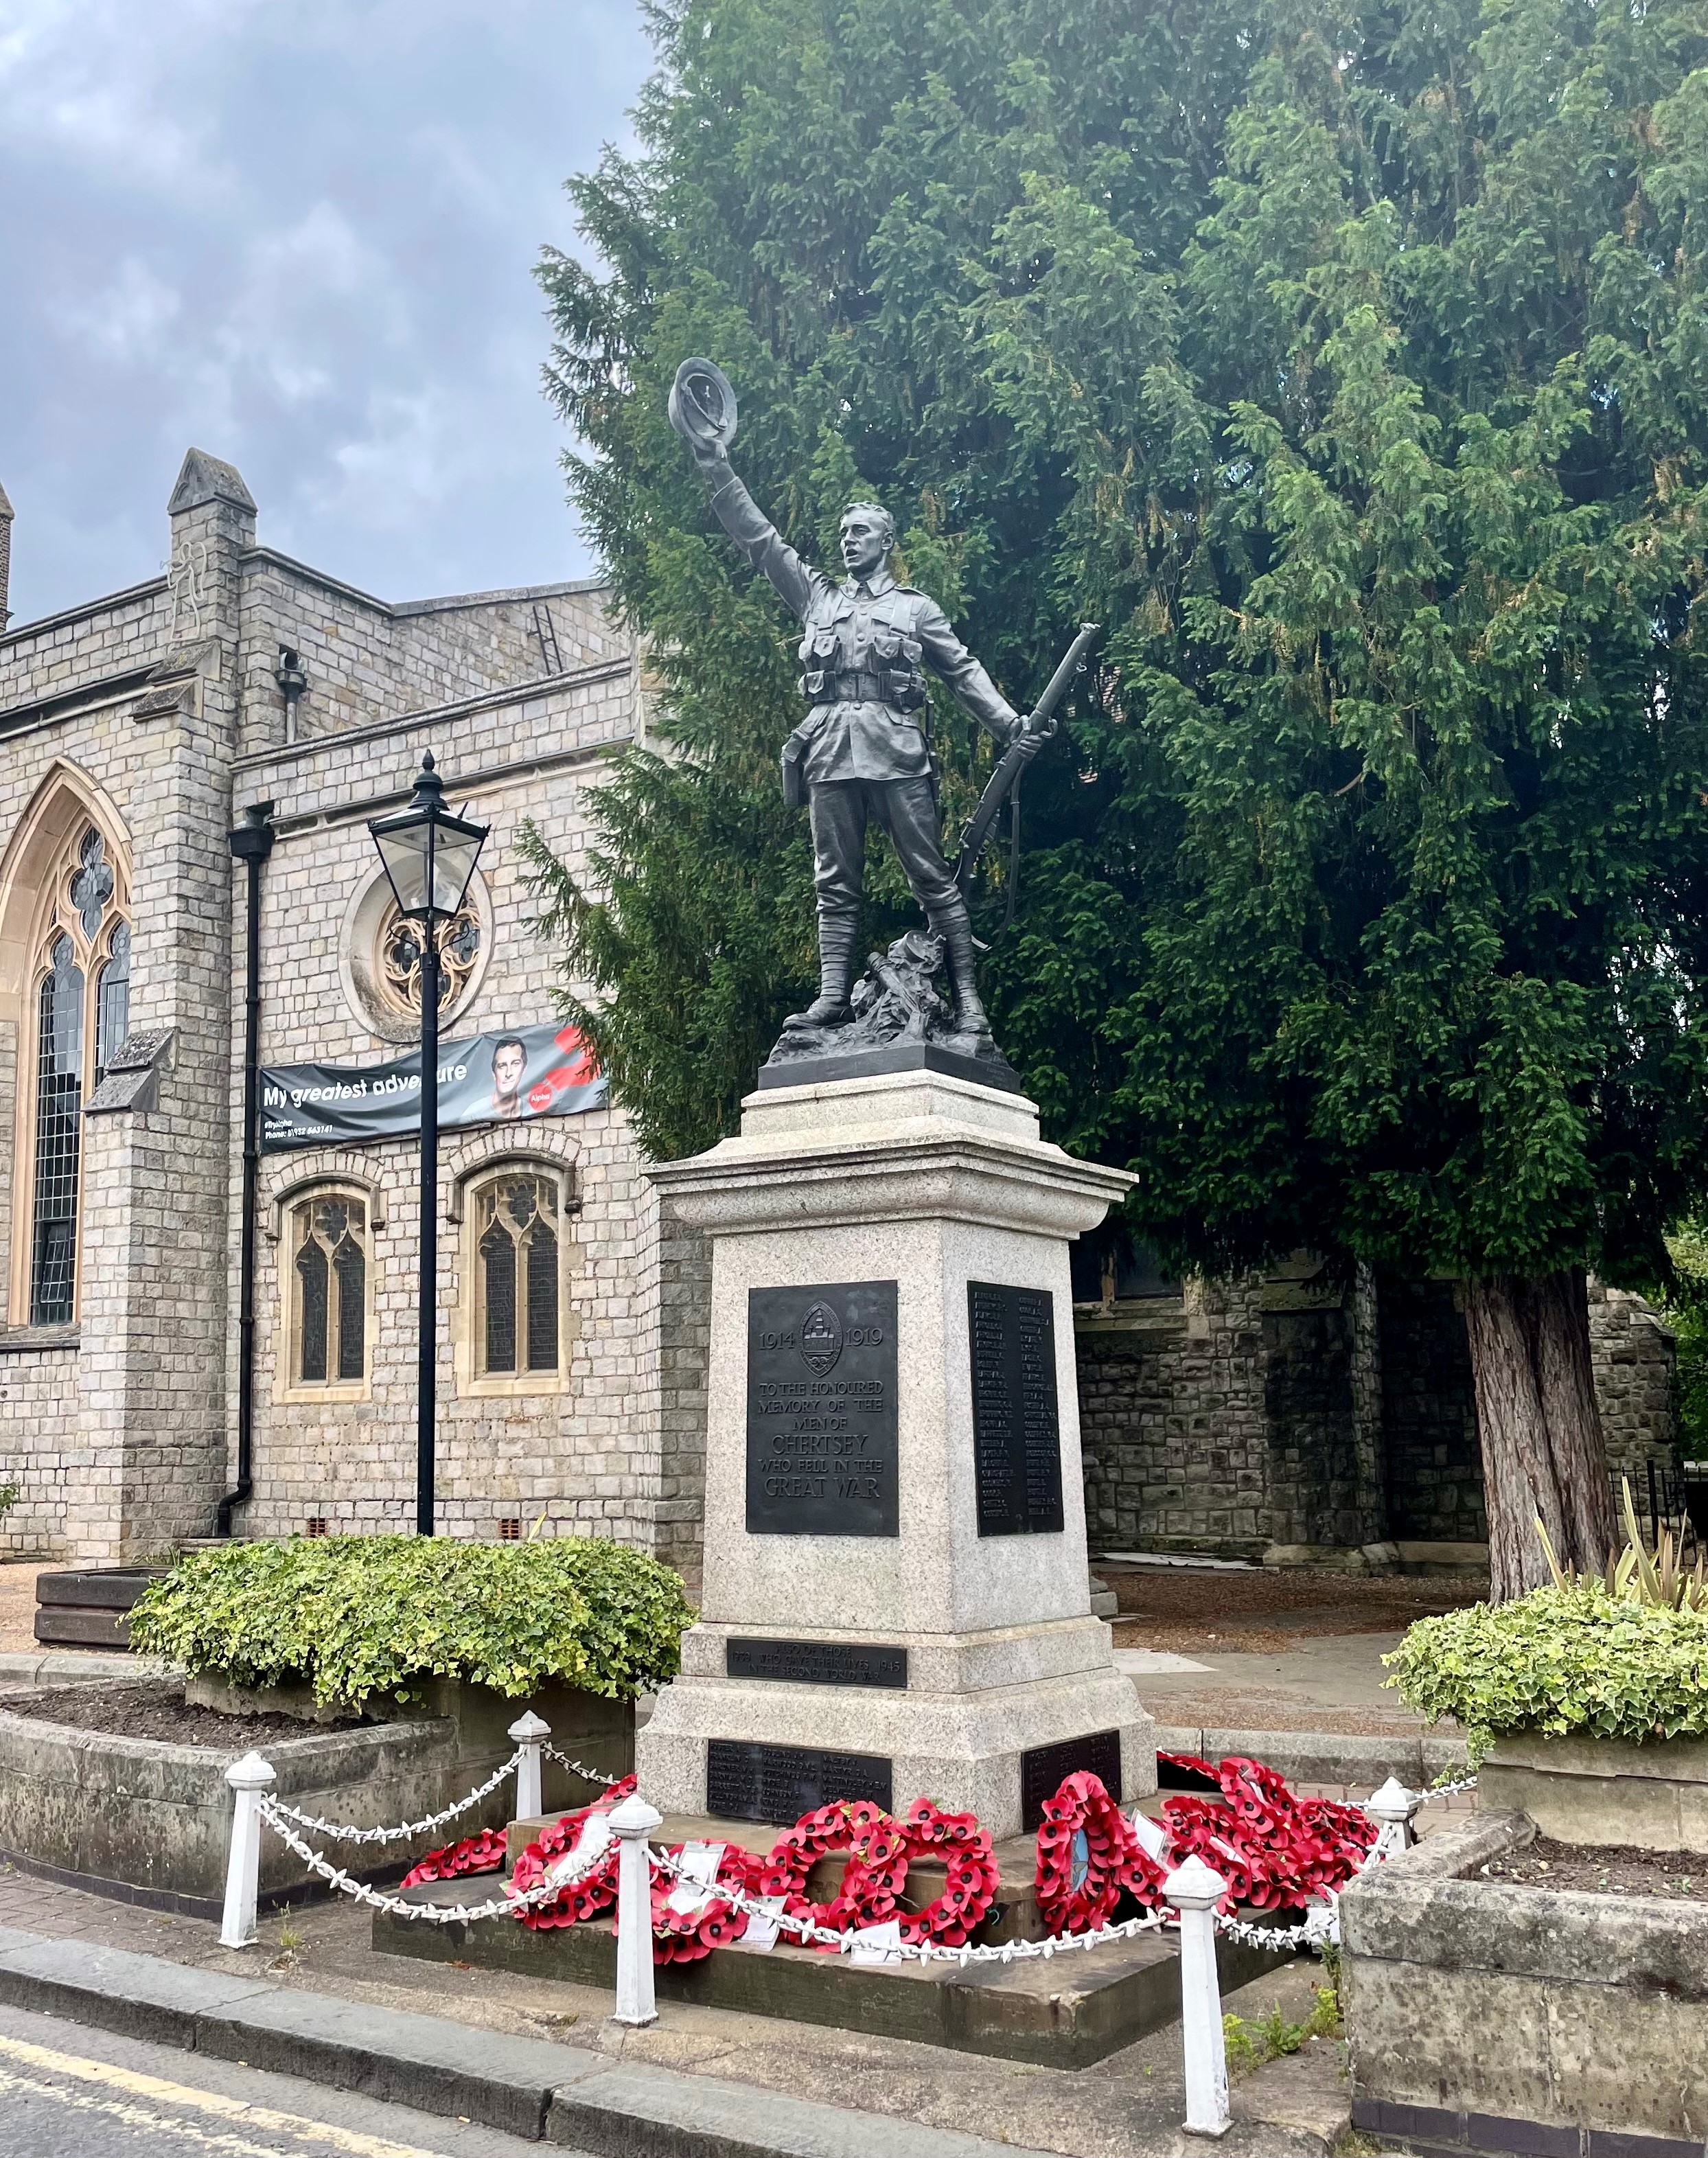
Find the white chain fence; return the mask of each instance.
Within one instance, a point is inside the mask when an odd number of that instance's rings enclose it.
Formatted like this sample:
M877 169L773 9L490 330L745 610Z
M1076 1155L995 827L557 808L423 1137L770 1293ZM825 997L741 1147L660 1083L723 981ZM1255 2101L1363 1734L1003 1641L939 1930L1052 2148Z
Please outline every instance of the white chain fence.
M510 1890L479 1905L443 1905L424 1903L374 1888L331 1864L297 1835L285 1817L289 1810L264 1796L257 1810L260 1816L304 1863L333 1889L369 1906L404 1919L435 1924L475 1923L499 1916L517 1916L528 1908L552 1902L604 1860L609 1847L609 1833L584 1835L573 1851L554 1865L534 1887L526 1891ZM601 1818L595 1815L588 1828Z
M553 1744L544 1743L542 1749L544 1754L566 1769L588 1782L608 1788L624 1779L620 1776L613 1776L586 1766L565 1754Z
M430 1832L465 1815L515 1773L519 1818L539 1810L539 1765L544 1756L606 1791L626 1779L586 1767L549 1743L549 1727L527 1714L510 1730L518 1748L482 1785L443 1810L395 1827L362 1829L307 1815L275 1796L271 1767L251 1753L226 1771L235 1798L221 1944L240 1948L255 1940L261 1828L268 1827L315 1876L338 1893L411 1923L471 1925L551 1903L610 1858L613 1837L618 1840L616 2022L639 2026L656 2021L651 1882L654 1867L675 1881L670 1902L689 1914L713 1902L746 1915L750 1946L767 1949L782 1935L839 1951L857 1964L942 1963L966 1967L1051 1959L1171 1928L1179 1929L1188 2130L1217 2136L1229 2124L1226 2058L1214 1943L1216 1933L1264 1951L1322 1950L1339 1939L1339 1890L1325 1890L1298 1923L1283 1928L1226 1915L1217 1908L1229 1884L1202 1860L1189 1856L1169 1872L1163 1892L1170 1907L1076 1934L984 1944L902 1941L898 1921L839 1931L783 1909L783 1897L757 1897L715 1879L721 1846L697 1846L694 1862L651 1846L663 1816L633 1793L608 1810L589 1810L574 1849L555 1860L529 1889L509 1888L479 1903L436 1903L380 1890L357 1879L309 1845L300 1830L359 1845L380 1845ZM1363 1806L1380 1830L1350 1879L1354 1881L1407 1846L1419 1809L1476 1788L1470 1774L1415 1793L1391 1778Z
M307 1815L268 1793L260 1797L255 1811L310 1870L338 1892L411 1922L474 1923L553 1901L601 1860L609 1848L609 1830L591 1838L594 1846L583 1856L588 1834L529 1892L509 1892L477 1905L431 1905L377 1890L334 1866L295 1833L297 1827L347 1843L381 1845L431 1832L462 1816L494 1791L522 1764L529 1749L524 1743L473 1791L436 1813L395 1826L363 1829ZM756 1898L732 1886L708 1882L664 1851L648 1847L648 1861L707 1901L721 1902L768 1931L849 1954L877 1954L885 1960L1004 1964L1126 1941L1179 1923L1175 1913L1159 1911L1074 1934L983 1944L873 1939L874 1928L833 1929L782 1909L782 1898ZM1213 1911L1215 1930L1236 1942L1268 1951L1320 1949L1339 1940L1339 1890L1329 1889L1298 1923L1282 1928ZM1472 1775L1414 1793L1392 1782L1376 1798L1392 1794L1385 1819L1406 1820L1422 1805L1476 1789L1477 1777ZM582 1764L542 1737L535 1742L540 1753L590 1783L610 1789L624 1779ZM1350 1878L1355 1881L1388 1856L1392 1839L1386 1827Z
M310 1816L273 1797L267 1799L262 1810L271 1824L283 1833L281 1822L288 1821L302 1828L345 1843L379 1845L403 1840L434 1830L467 1814L507 1780L524 1760L525 1748L520 1747L492 1773L484 1784L437 1813L393 1827L359 1828Z

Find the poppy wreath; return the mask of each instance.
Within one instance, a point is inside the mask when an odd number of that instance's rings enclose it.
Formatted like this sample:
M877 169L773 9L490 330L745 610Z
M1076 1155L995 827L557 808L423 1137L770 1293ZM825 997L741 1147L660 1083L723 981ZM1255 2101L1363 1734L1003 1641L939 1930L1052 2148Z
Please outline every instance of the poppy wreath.
M502 1870L507 1853L507 1837L503 1829L486 1828L472 1836L426 1854L405 1876L400 1886L403 1887Z
M911 1945L934 1940L950 1946L963 1945L989 1910L996 1894L999 1878L990 1835L971 1814L945 1814L926 1798L916 1799L900 1826L909 1863L942 1856L947 1875L944 1890L915 1914L900 1913L900 1939Z
M1213 1783L1222 1794L1221 1802L1201 1797L1170 1797L1162 1808L1175 1861L1195 1854L1220 1872L1229 1885L1219 1908L1229 1912L1241 1903L1275 1910L1298 1908L1312 1898L1340 1888L1353 1877L1377 1837L1376 1825L1357 1807L1321 1799L1296 1797L1277 1772L1251 1759L1232 1756L1213 1766L1195 1757L1164 1755L1158 1758Z
M616 1900L619 1850L613 1840L598 1865L565 1887L556 1899L524 1908L517 1913L522 1923L534 1930L570 1925L598 1914ZM519 1894L537 1884L550 1865L573 1849L585 1824L593 1814L607 1811L636 1789L636 1779L632 1773L612 1785L593 1804L562 1816L526 1848L513 1875L513 1889Z
M787 1914L838 1932L881 1923L895 1914L895 1902L905 1882L908 1861L906 1840L900 1824L872 1801L834 1801L809 1813L782 1834L759 1867L761 1896L782 1898ZM804 1894L807 1879L818 1859L840 1851L853 1854L835 1896L824 1904L816 1903ZM833 1953L828 1943L809 1943L817 1949Z
M1035 1888L1040 1911L1052 1935L1082 1933L1107 1922L1122 1892L1155 1872L1120 1807L1096 1774L1082 1770L1067 1777L1045 1805L1036 1841ZM1085 1836L1085 1867L1077 1882L1075 1879L1075 1841L1081 1833Z
M713 1895L691 1913L669 1908L669 1897L679 1884L678 1877L653 1862L650 1879L654 1964L691 1962L707 1956L714 1948L727 1946L746 1934L750 1914ZM715 1875L715 1882L751 1895L755 1890L764 1861L734 1845L726 1846ZM684 1846L669 1846L669 1856L679 1856Z

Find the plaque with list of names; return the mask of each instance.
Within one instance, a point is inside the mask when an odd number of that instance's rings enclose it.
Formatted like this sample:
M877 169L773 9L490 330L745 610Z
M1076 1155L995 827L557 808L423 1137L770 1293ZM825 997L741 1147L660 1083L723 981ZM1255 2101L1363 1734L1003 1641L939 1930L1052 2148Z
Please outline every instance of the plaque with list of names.
M748 1318L746 1526L750 1534L898 1536L896 1282L881 1281L750 1290Z
M1097 1775L1118 1804L1121 1797L1122 1767L1120 1731L1110 1730L1024 1751L1021 1756L1022 1833L1033 1833L1042 1823L1044 1804L1052 1798L1067 1777L1086 1770Z
M1050 1291L969 1281L968 1292L978 1531L980 1536L1060 1532L1064 1526L1053 1303Z
M804 1815L836 1799L869 1799L890 1812L893 1805L893 1764L885 1758L760 1742L712 1739L708 1742L706 1810L714 1818L748 1820L791 1827Z
M756 1679L808 1684L904 1690L907 1683L907 1650L900 1645L789 1639L729 1637L725 1643L726 1675L733 1679Z

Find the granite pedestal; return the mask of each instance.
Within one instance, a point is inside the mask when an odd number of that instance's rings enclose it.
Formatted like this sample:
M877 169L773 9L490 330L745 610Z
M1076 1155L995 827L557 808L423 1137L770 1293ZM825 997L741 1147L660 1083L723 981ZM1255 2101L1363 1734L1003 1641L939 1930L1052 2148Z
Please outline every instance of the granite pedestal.
M1155 1789L1154 1732L1089 1604L1068 1259L1070 1241L1097 1224L1131 1180L1040 1142L1035 1107L1024 1097L927 1069L760 1091L746 1100L740 1134L700 1156L653 1169L666 1205L710 1237L713 1256L703 1606L684 1644L684 1667L637 1742L640 1788L663 1811L787 1822L822 1798L872 1796L900 1811L917 1794L978 1815L997 1838L1035 1825L1038 1804L1072 1768L1092 1766L1130 1799Z

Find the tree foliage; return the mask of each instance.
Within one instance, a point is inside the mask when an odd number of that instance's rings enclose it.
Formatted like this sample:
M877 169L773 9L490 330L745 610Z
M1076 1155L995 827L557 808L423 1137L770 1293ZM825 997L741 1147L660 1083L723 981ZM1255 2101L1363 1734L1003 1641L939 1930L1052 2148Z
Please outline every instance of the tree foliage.
M720 358L742 393L740 468L793 540L822 550L854 488L895 509L912 577L937 595L1017 704L1035 694L1081 616L1107 624L1102 669L1029 778L1019 919L987 963L998 1033L1064 1144L1137 1169L1133 1219L1173 1260L1222 1267L1300 1242L1425 1271L1526 1275L1589 1263L1628 1280L1666 1273L1661 1229L1703 1187L1708 803L1702 603L1708 414L1708 18L1698 0L1618 8L1583 0L673 0L653 12L660 66L639 111L640 150L571 183L599 273L555 255L543 268L558 328L551 381L590 454L572 463L573 491L627 611L653 639L667 744L627 761L602 807L601 897L555 883L572 968L596 987L586 1021L652 1148L677 1153L726 1129L766 1040L809 972L810 870L803 824L777 806L776 752L797 715L792 624L721 542L663 411L670 375L691 351ZM970 800L988 756L952 710L934 715L951 811ZM891 869L873 914L906 908Z

